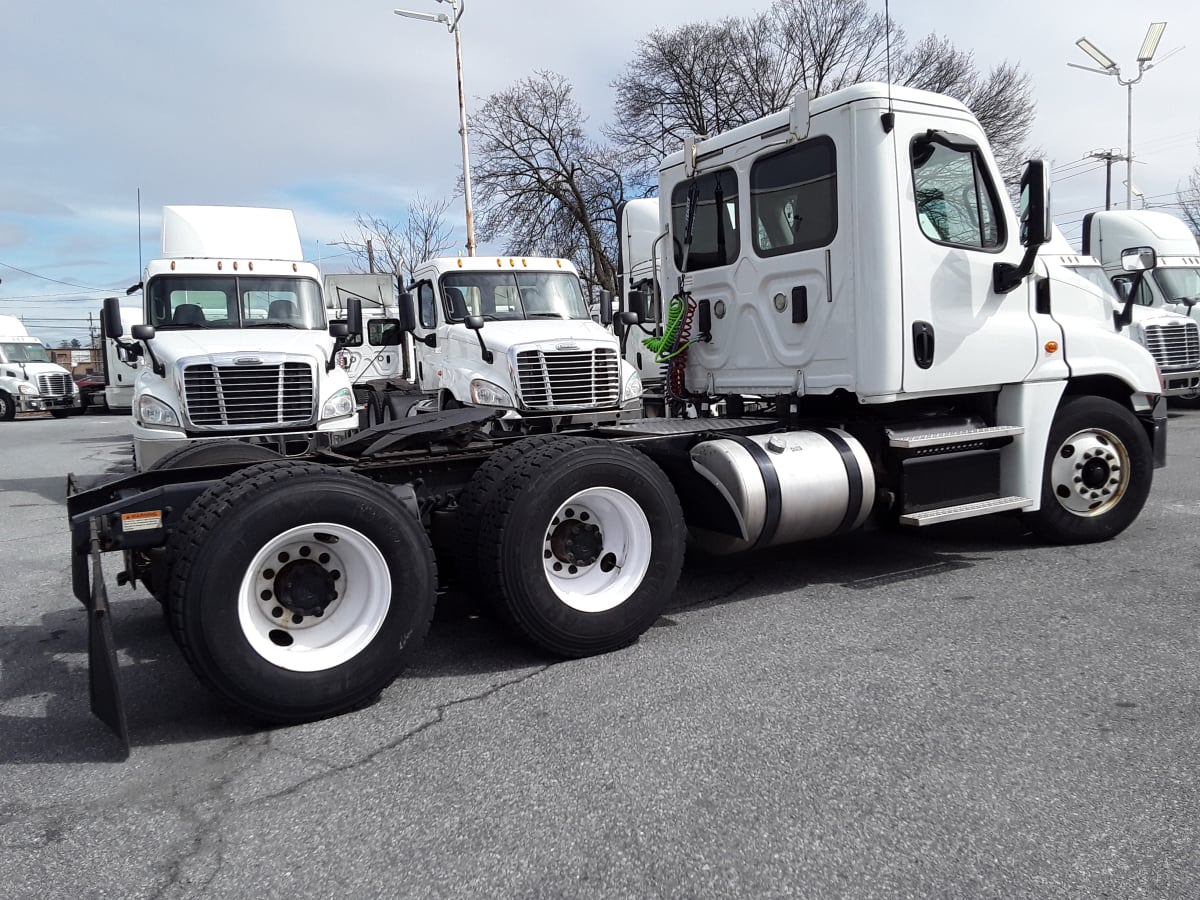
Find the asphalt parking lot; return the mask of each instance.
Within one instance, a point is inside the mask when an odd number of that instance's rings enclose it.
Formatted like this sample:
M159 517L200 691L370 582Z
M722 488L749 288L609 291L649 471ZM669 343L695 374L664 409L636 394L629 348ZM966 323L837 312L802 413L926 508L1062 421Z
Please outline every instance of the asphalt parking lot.
M1012 519L976 520L912 532L859 534L727 559L689 559L669 613L632 648L570 663L544 658L453 601L440 612L416 665L367 710L304 726L265 731L227 712L199 685L164 629L158 605L143 591L115 586L116 556L108 560L109 589L133 746L128 762L116 762L114 740L89 713L84 610L70 595L64 473L116 474L129 466L128 418L108 414L0 423L3 571L0 608L0 898L501 897L1200 898L1200 553L1200 411L1172 413L1168 457L1140 520L1111 544L1061 548L1039 545Z

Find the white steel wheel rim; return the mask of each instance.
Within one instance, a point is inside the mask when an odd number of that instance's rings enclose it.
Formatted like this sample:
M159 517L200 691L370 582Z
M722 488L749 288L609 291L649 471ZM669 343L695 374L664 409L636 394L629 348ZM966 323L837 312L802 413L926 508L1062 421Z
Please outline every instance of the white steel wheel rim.
M1128 488L1131 477L1129 454L1123 442L1110 432L1096 427L1079 431L1067 438L1058 448L1051 466L1051 488L1060 506L1074 515L1082 517L1093 517L1105 514L1118 504Z
M623 491L607 487L592 487L574 494L558 507L543 533L543 565L547 581L557 597L570 608L583 613L606 612L624 603L640 586L649 568L652 550L652 535L648 519L639 504Z
M386 561L376 544L357 530L341 524L323 522L302 525L281 533L262 546L247 569L239 589L238 614L242 634L253 650L267 662L291 671L308 672L327 670L347 662L364 650L377 635L391 606L391 576ZM323 582L334 586L319 614L311 608L289 608L285 594L303 593L286 590L298 571L308 583Z

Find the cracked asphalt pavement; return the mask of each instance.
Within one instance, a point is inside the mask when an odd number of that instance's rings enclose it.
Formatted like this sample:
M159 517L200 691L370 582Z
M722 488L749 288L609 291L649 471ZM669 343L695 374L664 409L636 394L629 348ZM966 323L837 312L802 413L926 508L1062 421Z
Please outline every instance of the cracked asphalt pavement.
M871 532L724 559L690 556L668 613L635 645L615 654L564 663L531 650L459 598L447 597L416 664L368 708L332 720L265 730L227 711L193 678L148 593L115 585L116 556L107 560L109 593L132 743L129 761L118 763L114 740L88 710L85 613L70 593L64 474L111 475L129 467L128 418L106 415L0 423L0 560L0 898L492 898L695 898L740 897L887 898L1200 898L1200 554L1200 411L1171 414L1168 468L1157 471L1148 508L1126 533L1110 544L1060 548L1038 545L1014 519L979 520L899 533Z

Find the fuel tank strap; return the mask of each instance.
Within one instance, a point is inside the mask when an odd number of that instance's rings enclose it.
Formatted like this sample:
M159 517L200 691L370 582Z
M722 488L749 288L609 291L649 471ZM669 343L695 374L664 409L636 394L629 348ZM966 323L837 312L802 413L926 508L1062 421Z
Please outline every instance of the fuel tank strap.
M848 492L845 512L842 521L832 534L841 534L849 531L857 518L863 502L864 486L861 469L857 458L842 435L832 429L817 429L817 433L821 434L839 453L846 470Z
M782 494L778 475L768 453L762 446L743 435L727 434L724 439L732 441L743 447L750 455L758 467L763 480L765 497L765 510L763 527L751 549L756 549L770 545L778 529L782 512Z

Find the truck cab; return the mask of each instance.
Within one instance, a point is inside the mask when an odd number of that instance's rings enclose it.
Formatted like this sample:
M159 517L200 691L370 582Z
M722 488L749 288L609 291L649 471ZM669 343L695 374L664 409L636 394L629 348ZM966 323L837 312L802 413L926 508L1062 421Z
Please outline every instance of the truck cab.
M7 421L14 419L17 412L49 412L56 418L62 418L81 407L79 391L71 375L66 369L51 361L47 350L37 338L30 336L19 319L12 316L0 316L0 420Z
M1194 308L1200 301L1200 247L1195 236L1183 221L1167 213L1141 210L1118 210L1090 213L1083 220L1083 253L1097 257L1107 275L1117 284L1133 282L1133 276L1121 270L1121 255L1127 248L1143 246L1154 248L1157 265L1148 276L1141 279L1134 300L1140 306L1164 309L1200 320Z
M142 283L145 324L131 329L141 358L132 402L135 460L140 471L173 450L193 443L235 440L263 445L282 455L300 455L329 444L356 429L358 420L349 379L333 360L335 340L327 323L318 269L303 261L295 219L290 210L226 207L169 206L164 208L161 257L147 264Z
M430 397L429 406L439 409L473 406L504 408L505 427L563 422L611 421L641 413L641 382L637 372L622 360L615 335L591 319L576 268L567 260L530 257L448 257L431 259L419 265L407 290L416 306L413 325L414 380Z

